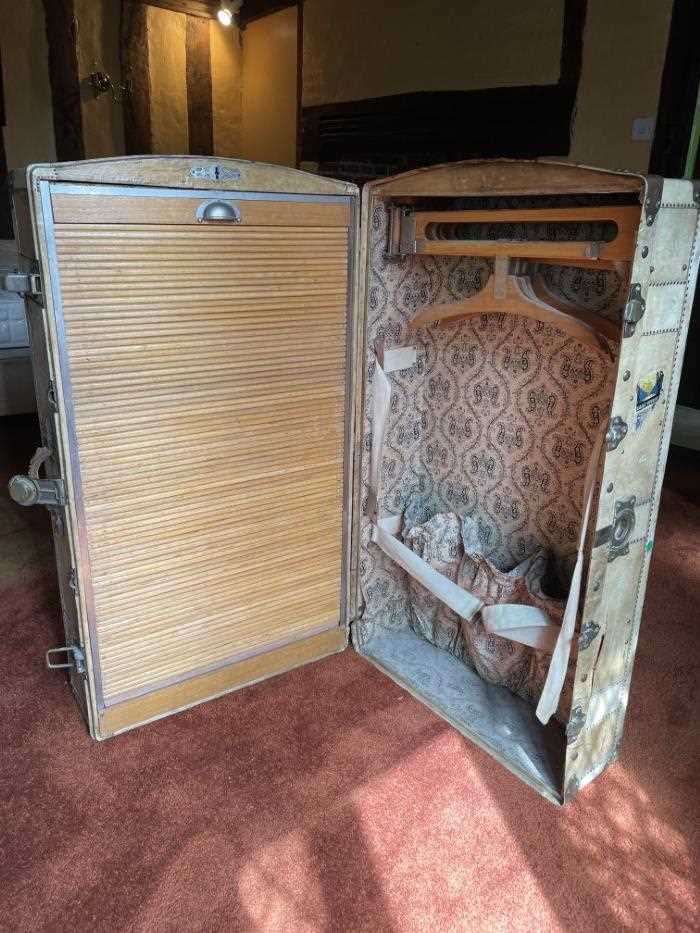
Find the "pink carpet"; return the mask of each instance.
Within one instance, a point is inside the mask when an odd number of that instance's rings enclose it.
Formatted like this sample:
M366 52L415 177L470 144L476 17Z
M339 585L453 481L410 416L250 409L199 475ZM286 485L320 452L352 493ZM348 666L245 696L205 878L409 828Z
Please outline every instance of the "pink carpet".
M472 931L694 931L700 928L697 881L699 745L697 677L700 589L698 463L680 455L672 461L664 496L626 733L618 762L563 811L545 801L351 651L101 744L89 740L62 675L46 671L42 653L61 639L46 513L19 509L0 496L0 594L4 632L2 704L2 861L0 929L11 931ZM0 481L31 454L34 422L9 418L0 424L0 448L9 452Z

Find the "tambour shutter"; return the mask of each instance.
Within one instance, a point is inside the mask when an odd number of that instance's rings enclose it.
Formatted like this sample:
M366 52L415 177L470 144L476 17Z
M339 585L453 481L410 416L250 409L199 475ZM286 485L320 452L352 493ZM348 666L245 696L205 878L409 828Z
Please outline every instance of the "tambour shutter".
M75 525L77 581L86 631L97 735L102 736L336 650L346 644L342 566L350 239L353 213L350 196L284 195L42 183L45 236L50 245L52 302Z

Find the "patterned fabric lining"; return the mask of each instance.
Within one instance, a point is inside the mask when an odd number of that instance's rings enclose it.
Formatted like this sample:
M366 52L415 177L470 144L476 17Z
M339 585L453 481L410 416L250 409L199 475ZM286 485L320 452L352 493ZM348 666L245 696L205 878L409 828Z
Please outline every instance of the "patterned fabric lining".
M548 591L564 595L576 549L584 474L595 437L608 419L615 367L607 355L572 339L551 326L497 313L472 317L451 327L423 329L416 337L417 361L412 368L392 373L393 395L383 460L379 514L402 514L409 500L423 502L423 522L444 511L473 517L485 555L497 567L513 567L542 547L553 556L554 579ZM414 256L396 260L385 259L388 214L382 202L376 203L372 217L367 333L360 580L365 605L361 623L354 629L360 642L373 635L375 625L384 630L411 627L413 619L407 575L369 541L371 526L365 515L372 415L373 345L378 337L389 347L407 343L406 323L429 303L455 301L480 291L492 270L487 258ZM616 273L552 266L545 271L547 286L556 294L619 321L622 284ZM459 653L447 637L442 643L449 652Z
M524 701L503 688L488 683L475 672L448 653L437 648L410 630L388 632L377 627L375 636L359 648L361 652L405 687L494 755L502 762L530 781L541 791L543 786L553 800L559 801L564 762L563 757L565 746L560 725L552 719L546 727L536 722L532 708Z

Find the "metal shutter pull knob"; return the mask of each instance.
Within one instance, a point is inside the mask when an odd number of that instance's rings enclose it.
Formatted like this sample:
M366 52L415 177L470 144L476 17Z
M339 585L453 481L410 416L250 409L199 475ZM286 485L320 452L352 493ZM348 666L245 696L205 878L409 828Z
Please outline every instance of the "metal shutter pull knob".
M221 200L213 200L202 202L198 207L196 213L196 218L198 223L216 223L239 224L242 219L240 210L237 206L229 202Z

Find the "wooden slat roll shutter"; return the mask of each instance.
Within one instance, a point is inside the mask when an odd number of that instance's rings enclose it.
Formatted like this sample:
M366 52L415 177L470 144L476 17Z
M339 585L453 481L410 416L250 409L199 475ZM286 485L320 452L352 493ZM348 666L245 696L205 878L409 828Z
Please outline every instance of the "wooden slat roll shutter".
M233 660L339 625L349 210L341 226L238 226L113 223L56 223L55 236L94 604L94 619L103 701L106 706Z

